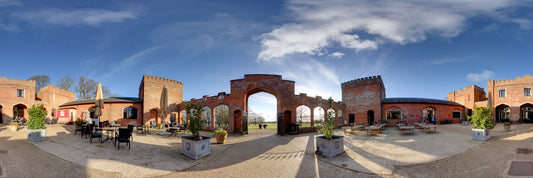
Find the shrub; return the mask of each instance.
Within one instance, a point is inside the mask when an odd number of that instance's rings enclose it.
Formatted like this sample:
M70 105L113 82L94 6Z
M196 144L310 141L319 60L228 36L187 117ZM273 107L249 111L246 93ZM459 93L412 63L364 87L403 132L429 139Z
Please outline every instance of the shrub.
M227 133L227 131L223 129L217 129L213 132L216 134L222 135L226 135Z
M199 132L206 123L206 120L201 119L201 115L203 111L203 109L202 105L193 103L192 102L188 102L185 107L188 119L188 126L189 130L192 134L193 140L199 140L200 136Z
M472 116L469 116L469 118L470 122L475 129L493 129L495 125L495 123L494 119L492 119L493 112L492 108L484 107L474 107L474 112Z
M84 120L79 117L75 120L75 124L78 126L81 126L82 122L84 122Z
M11 122L10 126L11 125L18 125L18 122Z
M33 105L28 111L29 117L30 115L29 120L27 124L28 128L29 129L34 130L43 129L45 128L44 124L46 115L47 115L46 111L42 103L37 105Z
M333 112L327 112L327 114L324 118L324 119L323 123L319 126L319 130L318 131L320 134L324 134L326 138L327 139L331 140L333 137L334 132L333 129L335 128L336 122L336 117L333 116ZM331 108L333 99L330 96L329 100L330 108Z

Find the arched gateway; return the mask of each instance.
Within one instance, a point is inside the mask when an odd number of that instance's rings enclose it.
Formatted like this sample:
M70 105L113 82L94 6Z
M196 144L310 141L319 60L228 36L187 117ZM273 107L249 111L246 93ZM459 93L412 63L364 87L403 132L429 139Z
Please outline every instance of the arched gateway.
M265 92L271 94L277 98L278 133L282 135L288 133L289 125L296 122L296 108L301 105L304 105L312 108L320 106L326 109L332 108L336 111L343 110L341 102L333 102L331 108L326 100L318 96L314 98L306 96L306 94L294 95L294 81L282 80L281 75L249 74L242 79L231 80L231 94L221 93L214 97L205 96L200 99L192 99L191 102L197 103L207 107L212 111L219 105L223 104L229 106L229 125L226 129L231 132L241 133L246 134L248 130L248 98L252 95L259 92ZM213 123L205 129L210 130L215 129L216 125ZM315 131L316 127L313 124L309 131ZM184 104L180 104L179 108L184 108ZM338 119L339 124L342 123L342 119Z

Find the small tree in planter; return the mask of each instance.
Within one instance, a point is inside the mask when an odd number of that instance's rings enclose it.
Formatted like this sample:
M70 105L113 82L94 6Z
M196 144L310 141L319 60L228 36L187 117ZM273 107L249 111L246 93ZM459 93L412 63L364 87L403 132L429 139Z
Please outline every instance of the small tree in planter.
M189 136L183 137L182 136L181 153L193 159L198 159L210 154L210 137L203 137L199 134L201 129L207 122L200 117L203 111L202 105L197 104L190 102L185 104L188 120L188 128L192 135L193 136Z
M27 124L28 131L27 135L27 139L32 142L41 141L45 140L46 133L44 124L46 115L47 115L46 111L42 103L37 105L33 105L28 111L29 117L30 115L29 120Z
M316 138L316 142L317 146L316 153L328 157L333 157L344 152L344 146L343 141L345 137L341 136L334 135L334 130L336 123L336 117L334 117L332 112L328 112L324 119L324 121L319 128L318 132L325 135ZM333 100L330 96L329 100L330 108L331 108Z
M11 122L10 127L11 131L12 131L16 132L18 129L18 122Z
M475 140L485 141L486 140L491 139L489 130L494 128L495 124L495 122L492 118L493 112L492 108L486 107L474 107L474 112L472 116L469 116L470 122L472 124L473 128L472 127L473 134L472 139Z

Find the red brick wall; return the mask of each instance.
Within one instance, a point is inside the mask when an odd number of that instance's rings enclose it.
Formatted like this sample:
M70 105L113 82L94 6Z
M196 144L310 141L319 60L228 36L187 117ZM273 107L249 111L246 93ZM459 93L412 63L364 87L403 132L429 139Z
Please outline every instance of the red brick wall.
M383 119L386 119L386 115L387 111L400 110L402 115L402 119L400 120L407 121L410 125L414 122L422 122L424 118L423 117L423 110L428 107L433 107L436 111L436 118L437 124L446 119L453 121L453 123L460 123L463 118L453 119L452 114L453 111L461 111L461 117L463 117L463 113L464 107L460 106L447 105L435 104L411 103L384 103L383 106L383 112L382 110ZM395 126L399 119L390 119L387 124L389 126Z
M517 120L521 117L520 106L528 103L533 104L533 96L524 96L524 88L533 88L533 78L530 74L526 74L526 75L512 79L502 80L496 81L492 80L487 82L488 90L491 94L492 102L492 106L494 110L497 106L504 105L511 107L510 114L510 120ZM498 94L499 90L503 89L507 90L506 91L506 97L500 98Z
M345 105L346 109L343 112L343 118L348 120L349 114L355 114L355 123L367 123L368 119L367 112L370 110L374 111L374 120L376 121L382 118L381 111L381 102L385 97L385 89L382 81L380 76L373 76L350 81L348 82L342 83L342 101Z
M0 80L0 105L2 113L2 122L6 122L8 120L13 118L13 106L20 104L24 105L27 109L25 111L24 116L27 120L29 118L27 111L35 102L35 89L36 83L32 80L26 80L8 79L3 76ZM25 94L24 97L17 97L17 89L23 89Z
M148 124L152 121L156 121L157 123L161 123L162 121L160 118L160 103L162 91L164 86L167 86L169 109L168 107L168 112L179 112L179 108L178 105L182 103L183 99L183 83L174 80L158 77L144 75L141 82L140 91L139 95L143 101L142 114L141 114L144 119L144 124ZM169 121L171 115L167 114L165 121ZM157 111L157 114L150 114L151 110L153 112Z
M142 122L142 107L141 103L104 103L104 108L102 111L102 116L100 117L100 121L104 121L108 120L109 122L116 121L121 122L122 125L126 125L131 122L135 122L139 124ZM84 112L89 110L89 108L94 106L94 103L90 103L88 104L83 104L68 106L63 106L59 108L62 109L72 109L76 111L75 113L74 120L79 117L79 118L83 118L82 115ZM123 114L124 108L128 107L130 106L135 107L138 111L137 115L138 119L123 119Z
M48 112L47 118L52 118L52 109L58 109L58 106L63 103L70 101L74 101L76 98L75 93L60 89L58 87L51 85L47 85L39 90L37 97L41 99L40 103L43 103Z

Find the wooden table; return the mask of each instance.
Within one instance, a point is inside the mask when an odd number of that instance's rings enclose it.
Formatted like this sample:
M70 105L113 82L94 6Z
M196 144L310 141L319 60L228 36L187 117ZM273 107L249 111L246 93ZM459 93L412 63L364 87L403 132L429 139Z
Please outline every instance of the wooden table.
M425 125L424 127L424 131L427 133L431 132L435 132L436 134L437 130L437 125Z
M364 129L365 125L356 125L352 126L345 126L341 128L345 131L343 132L346 133L349 128L350 130L350 132L353 133L354 131Z
M399 126L399 129L401 134L414 133L414 131L415 127L413 126Z
M367 134L367 135L374 134L379 134L384 126L384 124L376 124L378 125L374 125L366 127L365 127Z

